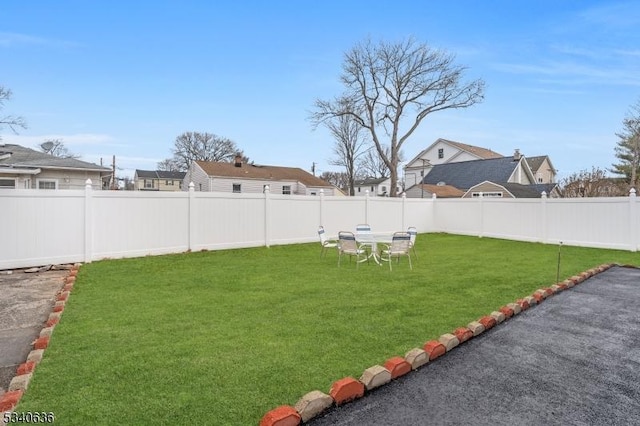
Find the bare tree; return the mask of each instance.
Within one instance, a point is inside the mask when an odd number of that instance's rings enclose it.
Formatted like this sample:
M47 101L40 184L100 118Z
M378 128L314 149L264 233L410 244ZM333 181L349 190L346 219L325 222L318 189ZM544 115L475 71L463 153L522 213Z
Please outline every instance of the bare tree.
M345 171L347 179L347 191L351 196L355 195L355 187L356 169L358 158L365 152L366 144L362 126L350 115L339 115L328 118L322 122L332 135L334 139L334 145L333 149L334 157L329 162L330 164L343 167ZM345 111L353 107L348 104L348 98L341 101L343 103L342 107Z
M174 158L169 158L157 163L157 170L161 171L165 171L172 172L181 171L180 168L179 164L176 162Z
M76 159L80 158L80 155L70 152L61 139L48 139L40 145L41 150L46 153L60 158L72 158Z
M617 179L608 177L606 171L596 167L592 167L591 171L585 170L575 173L561 180L558 185L558 189L561 196L565 198L586 197L609 197L626 195L626 191L623 179Z
M15 133L17 133L17 128L21 128L25 129L27 126L25 120L19 116L8 115L6 116L0 116L0 130L2 130L5 126ZM11 90L7 89L0 85L0 110L2 110L6 101L10 99L12 94ZM1 135L0 138L1 141Z
M464 84L461 80L466 68L454 64L454 56L411 39L396 43L381 42L374 46L370 40L353 48L345 55L341 80L345 88L345 93L333 101L317 100L312 118L315 123L320 123L337 116L348 115L368 131L380 157L389 169L391 181L391 196L397 195L399 153L402 146L429 114L443 110L469 107L483 100L485 83L479 79ZM350 109L344 109L344 98L349 99ZM389 146L389 155L384 152L384 145Z
M349 190L349 180L348 176L346 172L339 172L325 171L320 175L320 179L321 179L345 191Z
M637 188L640 171L640 99L631 109L623 121L623 130L615 135L619 138L615 150L615 154L619 161L619 163L613 165L612 173L625 176L630 188Z
M390 171L387 165L380 156L374 146L362 155L357 167L359 172L362 177L371 177L375 178L390 177ZM398 162L400 163L404 161L404 154L401 150L398 155ZM386 156L390 156L390 146L384 146L383 149Z
M232 161L235 155L239 151L236 145L232 140L209 133L191 132L186 132L176 138L173 151L173 157L158 164L160 165L167 161L174 162L179 171L187 171L193 161L204 161L223 162Z

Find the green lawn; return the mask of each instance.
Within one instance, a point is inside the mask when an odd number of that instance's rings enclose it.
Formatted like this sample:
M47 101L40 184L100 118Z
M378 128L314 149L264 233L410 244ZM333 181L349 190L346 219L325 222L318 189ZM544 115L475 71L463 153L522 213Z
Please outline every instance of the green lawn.
M328 393L331 383L346 376L360 377L362 370L408 351L536 290L555 283L558 246L441 234L420 234L417 241L418 259L411 272L405 259L390 272L389 267L345 262L339 269L334 250L321 259L318 243L172 255L96 262L82 266L69 302L17 411L53 411L59 425L114 424L256 425L265 412L282 404L294 404L303 394L316 389ZM638 263L638 253L564 246L562 250L561 279L604 263Z

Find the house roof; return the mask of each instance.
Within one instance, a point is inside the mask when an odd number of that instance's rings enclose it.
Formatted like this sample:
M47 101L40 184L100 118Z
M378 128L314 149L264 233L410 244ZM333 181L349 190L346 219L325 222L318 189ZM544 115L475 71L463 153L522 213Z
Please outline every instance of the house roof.
M62 158L28 148L13 144L0 144L0 167L25 168L65 169L70 170L86 170L104 172L110 171L111 169L91 163L72 158Z
M544 155L542 156L527 157L526 160L529 165L529 166L534 173L538 171L545 159L546 159L553 170L555 173L555 170L548 156Z
M136 169L135 173L138 178L157 179L168 179L181 180L185 178L186 172L170 171L164 171L156 170L152 171L148 170L142 170Z
M195 162L208 176L219 177L250 179L292 181L300 182L308 187L327 187L334 188L331 184L299 168L261 165L242 163L241 167L236 167L234 163L197 161Z
M521 160L516 160L512 157L497 158L449 163L435 165L427 175L423 178L423 183L428 184L435 184L442 183L466 190L484 181L499 182L507 182Z
M451 185L443 185L425 184L421 185L413 185L419 190L424 189L424 191L432 194L436 194L436 198L459 198L463 196L465 192Z
M502 158L502 155L491 150L486 148L475 146L453 141L442 140L449 144L457 147L463 150L479 157L483 159Z
M365 186L376 185L380 184L389 179L388 177L382 177L380 178L368 178L360 180L356 180L354 183L355 186Z
M423 150L411 160L406 164L408 165L412 164L418 160L430 149L434 146L439 143L443 143L448 144L476 156L480 159L500 158L503 157L502 155L493 151L489 149L472 145L462 143L441 138L439 138L427 148Z

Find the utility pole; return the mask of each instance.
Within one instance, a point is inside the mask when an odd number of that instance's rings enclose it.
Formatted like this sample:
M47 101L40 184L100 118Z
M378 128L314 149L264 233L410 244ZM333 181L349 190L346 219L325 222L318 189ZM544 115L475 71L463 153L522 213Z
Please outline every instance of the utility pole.
M116 178L115 174L116 172L116 164L115 155L113 155L112 160L112 173L110 189L113 190L117 189L116 182Z
M312 168L311 168L313 176L315 176L315 167L316 163L314 162L312 162Z

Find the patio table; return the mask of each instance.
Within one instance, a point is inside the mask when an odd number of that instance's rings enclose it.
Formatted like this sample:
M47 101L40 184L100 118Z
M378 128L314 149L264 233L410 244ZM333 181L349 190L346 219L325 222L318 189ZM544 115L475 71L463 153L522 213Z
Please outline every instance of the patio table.
M381 260L383 260L379 254L378 244L391 244L394 232L375 233L364 232L362 233L355 233L356 240L359 245L363 245L371 247L371 251L367 258L360 261L362 262L368 259L372 259L379 265L381 265Z

